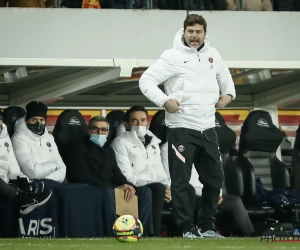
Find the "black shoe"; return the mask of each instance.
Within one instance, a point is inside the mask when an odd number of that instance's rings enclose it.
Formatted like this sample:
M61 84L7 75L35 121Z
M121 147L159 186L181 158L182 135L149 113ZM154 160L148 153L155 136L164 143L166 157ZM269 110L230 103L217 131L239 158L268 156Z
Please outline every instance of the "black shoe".
M52 191L47 191L40 193L25 193L21 191L20 190L16 196L17 202L19 203L20 207L20 213L23 214L27 214L36 208L46 203L50 198L52 194Z
M201 234L199 229L197 227L193 227L188 231L183 233L183 238L192 238L190 239L199 238L204 238Z

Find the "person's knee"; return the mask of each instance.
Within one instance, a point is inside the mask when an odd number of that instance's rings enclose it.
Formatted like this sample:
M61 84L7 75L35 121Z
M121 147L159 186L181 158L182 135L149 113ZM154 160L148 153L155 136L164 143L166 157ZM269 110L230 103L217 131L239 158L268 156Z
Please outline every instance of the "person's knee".
M153 196L159 199L164 199L164 198L166 194L166 188L164 184L160 183L153 183L146 185L150 188L152 195ZM159 197L161 198L158 198Z
M138 187L136 191L136 195L141 198L145 198L151 200L152 195L151 190L149 187L145 186L141 186L139 187Z
M115 198L115 193L113 188L106 186L107 187L102 187L101 190L103 197L108 200L113 200L114 202Z
M162 193L165 193L166 189L165 185L161 183L153 183L154 186L156 190L157 190Z

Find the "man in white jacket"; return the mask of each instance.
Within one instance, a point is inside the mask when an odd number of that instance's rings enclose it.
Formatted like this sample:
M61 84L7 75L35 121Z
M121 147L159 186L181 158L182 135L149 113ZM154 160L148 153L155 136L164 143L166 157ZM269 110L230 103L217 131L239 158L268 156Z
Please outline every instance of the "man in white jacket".
M165 119L166 124L169 128L168 140L169 144L168 153L172 186L173 209L177 226L181 225L183 237L194 238L201 238L201 233L213 230L213 216L216 211L219 193L224 177L220 159L217 137L214 129L215 123L215 106L223 108L235 98L235 88L229 71L223 62L220 55L216 49L211 47L209 38L206 36L207 24L204 18L196 14L189 14L184 21L184 28L180 29L175 36L172 49L166 50L156 62L144 72L140 80L140 88L144 95L158 106L166 108ZM192 212L189 206L188 188L193 162L204 186L203 190L200 222L199 226L201 230L194 226ZM164 82L165 94L156 86Z
M48 133L46 126L47 111L48 109L46 105L41 102L33 101L26 105L26 116L17 120L15 126L15 132L12 137L12 142L16 157L22 172L28 176L30 180L41 179L49 179L61 183L64 181L66 173L66 167L58 151L56 144L52 135Z
M30 184L27 177L20 170L20 168L14 154L14 152L11 141L7 132L7 128L3 121L2 115L0 113L0 194L6 197L15 199L20 207L20 211L22 214L26 214L30 212L35 208L42 205L48 201L51 196L52 192L50 191L42 193L32 193L30 189ZM9 181L14 184L8 184Z
M124 119L128 130L118 137L114 139L111 145L115 151L117 163L124 176L132 183L138 187L146 185L151 189L152 195L152 209L154 232L154 236L160 236L161 216L164 204L164 200L168 202L171 200L171 195L169 183L166 173L165 173L162 165L159 146L160 140L149 131L147 130L148 120L148 112L143 106L132 106L126 113Z

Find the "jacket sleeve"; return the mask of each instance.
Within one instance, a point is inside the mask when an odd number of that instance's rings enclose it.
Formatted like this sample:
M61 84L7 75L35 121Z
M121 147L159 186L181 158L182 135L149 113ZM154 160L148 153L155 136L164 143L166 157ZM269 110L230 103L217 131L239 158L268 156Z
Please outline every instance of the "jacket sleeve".
M111 183L105 180L99 179L101 178L96 177L90 172L87 157L88 157L87 153L83 147L82 148L81 144L76 144L78 145L73 146L68 153L67 161L68 169L68 174L67 178L71 178L72 182L88 184L99 188L107 186L114 188L116 187Z
M217 69L217 79L221 93L222 94L229 94L233 96L233 99L235 99L236 95L234 84L232 77L228 68L224 63L219 54L219 63Z
M36 179L40 179L44 178L54 172L57 166L57 164L53 161L46 161L42 163L38 163L34 161L26 140L26 137L22 135L17 135L12 137L12 142L15 153L16 158L18 162L22 172L26 175L27 175L30 180Z
M54 180L61 183L64 181L66 174L66 167L58 151L57 145L56 144L52 136L51 135L52 143L51 141L53 153L54 158L53 160L56 164L56 166L55 171L54 171L43 178L48 179Z
M160 149L159 150L160 154L158 154L156 163L156 167L158 176L157 182L161 182L162 184L167 185L170 187L170 181L168 177L169 177L165 171L164 167L162 163L162 161ZM157 147L159 147L158 144Z
M136 186L142 186L153 182L149 179L150 180L145 179L141 179L137 176L134 176L132 169L132 167L129 160L129 153L127 148L122 137L118 137L116 138L115 138L111 145L113 147L116 157L117 164L123 174L127 179L128 181L132 183Z
M143 73L141 77L139 82L139 86L141 91L147 98L158 106L163 108L164 103L170 98L159 89L158 85L170 78L174 75L174 66L170 62L171 52L168 50L163 53L160 58Z
M113 156L111 157L111 161L113 161L113 181L116 186L120 186L124 184L126 184L134 186L131 182L129 182L125 176L123 174L117 164L116 158L115 155L113 148L110 148L111 151Z
M8 181L8 165L6 161L0 160L0 178L7 183Z
M12 180L17 179L18 176L23 178L27 178L27 176L22 173L20 169L20 167L15 156L15 153L12 146L11 146L9 151L7 156L8 170L8 178ZM11 145L12 145L12 143L8 137L9 143Z
M164 170L167 176L168 181L168 185L171 186L171 181L169 169L168 158L168 142L167 142L163 144L160 149L161 151L161 159L163 167Z

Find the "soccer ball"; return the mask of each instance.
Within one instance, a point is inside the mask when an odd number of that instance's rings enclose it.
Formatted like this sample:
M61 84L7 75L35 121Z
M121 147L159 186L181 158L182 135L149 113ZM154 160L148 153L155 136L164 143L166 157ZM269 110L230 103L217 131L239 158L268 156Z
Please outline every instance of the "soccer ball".
M142 235L143 233L143 228L142 224L140 220L134 216L130 215L123 215L116 219L114 223L113 228L114 235L116 239L120 242L127 242L125 243L137 242Z

